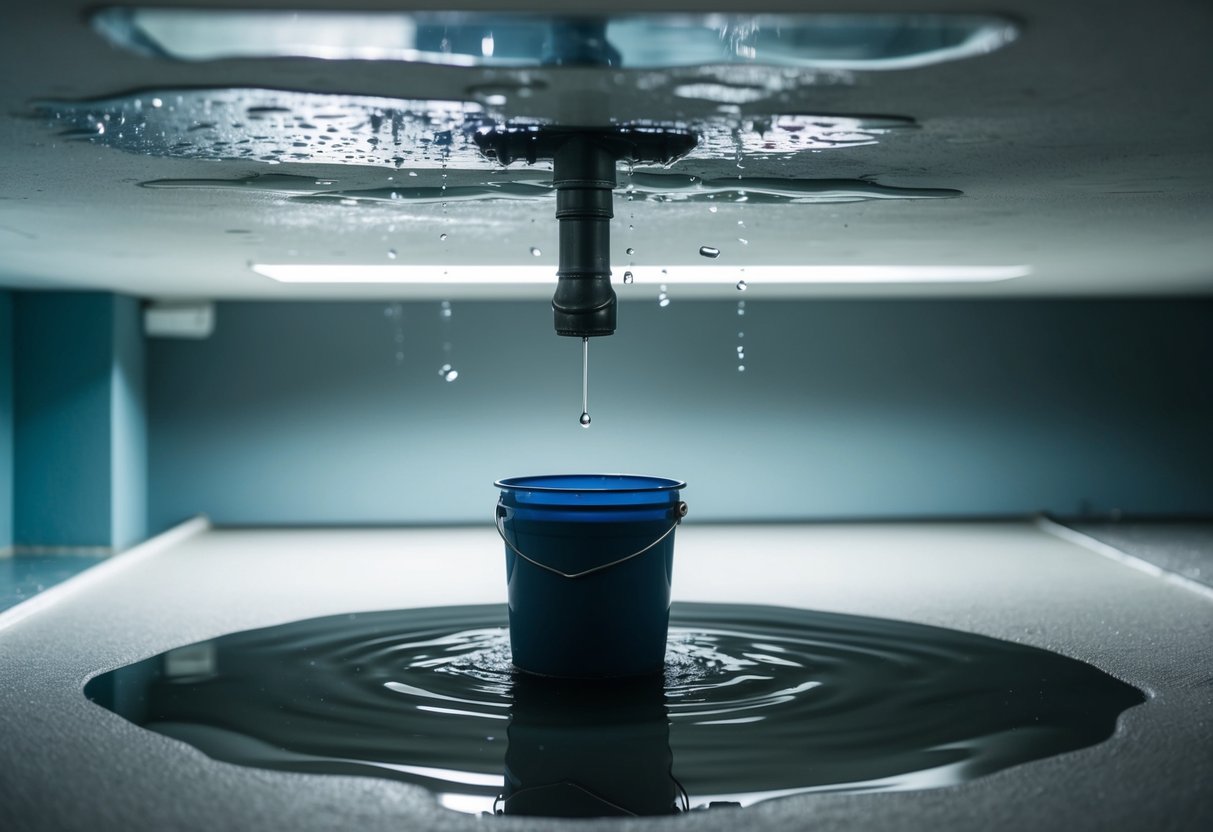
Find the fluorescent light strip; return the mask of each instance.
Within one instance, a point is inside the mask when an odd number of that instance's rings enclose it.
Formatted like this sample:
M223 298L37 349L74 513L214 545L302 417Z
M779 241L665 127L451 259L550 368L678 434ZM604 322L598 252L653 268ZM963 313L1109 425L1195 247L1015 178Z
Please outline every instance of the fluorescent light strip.
M1032 272L1029 266L814 265L802 266L751 266L743 267L715 265L666 267L632 266L635 284L700 285L734 285L741 279L754 284L799 285L820 284L989 283L1024 277ZM555 284L556 276L553 267L519 266L358 265L318 264L253 264L252 271L282 283L305 284L426 284L449 285L512 285ZM614 271L615 282L622 282L622 267Z

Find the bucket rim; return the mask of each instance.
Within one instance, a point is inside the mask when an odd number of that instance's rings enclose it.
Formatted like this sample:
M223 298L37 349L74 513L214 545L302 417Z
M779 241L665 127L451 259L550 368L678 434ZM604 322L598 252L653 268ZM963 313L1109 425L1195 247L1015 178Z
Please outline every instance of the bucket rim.
M528 475L503 478L495 481L493 486L504 489L557 493L583 492L602 493L636 493L660 491L674 491L686 488L686 481L654 476L617 473L569 473L563 474ZM543 481L574 478L631 480L647 481L648 485L629 487L593 486L568 486L542 485Z

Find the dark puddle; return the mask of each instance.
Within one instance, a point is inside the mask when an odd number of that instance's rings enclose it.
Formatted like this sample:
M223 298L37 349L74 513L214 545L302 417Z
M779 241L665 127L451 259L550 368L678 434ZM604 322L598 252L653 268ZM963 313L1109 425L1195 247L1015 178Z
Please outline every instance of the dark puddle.
M1142 692L1084 663L1051 652L961 632L890 620L764 606L676 604L673 609L664 678L570 683L520 674L511 669L504 606L452 607L341 615L237 633L173 650L96 677L84 689L89 698L139 725L191 744L216 760L295 772L378 776L418 784L432 791L443 805L459 811L552 816L654 815L758 801L807 792L866 792L956 785L1007 767L1094 745L1112 736L1120 713L1146 700Z

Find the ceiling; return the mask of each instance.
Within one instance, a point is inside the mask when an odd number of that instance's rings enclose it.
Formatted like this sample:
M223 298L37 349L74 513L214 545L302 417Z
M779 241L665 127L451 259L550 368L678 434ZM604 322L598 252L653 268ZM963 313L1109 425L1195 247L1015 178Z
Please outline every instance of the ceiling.
M747 297L1051 297L1213 294L1213 6L1203 0L998 0L929 0L922 11L1004 13L1023 27L1015 43L980 58L894 72L726 74L706 66L679 70L494 69L286 58L177 62L128 53L100 38L86 22L91 0L47 0L8 14L0 45L0 287L108 290L150 298L277 298L536 297L551 293L543 284L495 285L281 284L252 271L249 264L424 265L434 267L529 267L554 273L557 235L551 199L441 201L331 198L298 192L298 183L332 183L331 190L384 193L407 176L410 187L461 187L520 178L543 183L547 168L514 165L504 174L473 153L453 154L444 172L433 154L412 153L401 167L362 155L348 164L330 154L302 152L277 164L259 159L174 158L71 139L32 103L233 88L468 102L488 87L510 89L525 80L538 93L508 97L494 117L588 123L597 120L732 118L745 122L781 114L896 116L901 124L872 143L796 153L763 153L761 140L743 155L741 173L732 154L686 159L658 175L783 180L815 188L811 180L961 192L944 198L870 200L838 203L736 202L617 200L613 245L616 278L625 269L798 266L1027 266L1028 276L980 284L767 285L752 279ZM689 99L674 90L741 77L764 93L733 108ZM905 2L768 2L767 11L907 11ZM731 282L679 285L681 297L737 297ZM231 187L143 187L156 180L245 180L255 185ZM459 8L544 10L567 4L534 0L526 3L457 3ZM655 3L582 3L577 10L656 10ZM343 8L334 2L260 0L264 8ZM432 8L441 4L361 0L363 9ZM730 10L739 4L663 2L660 9ZM152 6L237 7L229 2L149 2ZM623 298L657 291L639 285L619 288ZM710 262L699 253L704 244L721 250Z

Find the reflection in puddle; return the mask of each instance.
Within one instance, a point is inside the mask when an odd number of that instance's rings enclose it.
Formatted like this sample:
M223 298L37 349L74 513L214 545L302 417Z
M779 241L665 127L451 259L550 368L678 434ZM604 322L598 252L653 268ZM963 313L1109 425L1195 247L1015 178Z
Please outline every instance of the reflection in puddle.
M433 791L443 805L462 811L569 817L666 814L814 792L870 792L951 786L1015 765L1094 745L1112 736L1120 713L1146 700L1141 692L1091 666L1048 651L956 631L889 620L773 607L738 605L675 604L663 677L584 683L534 677L512 671L503 606L450 607L334 616L239 633L176 650L98 676L85 687L87 697L150 730L185 741L220 761L279 770L386 777L421 785Z

